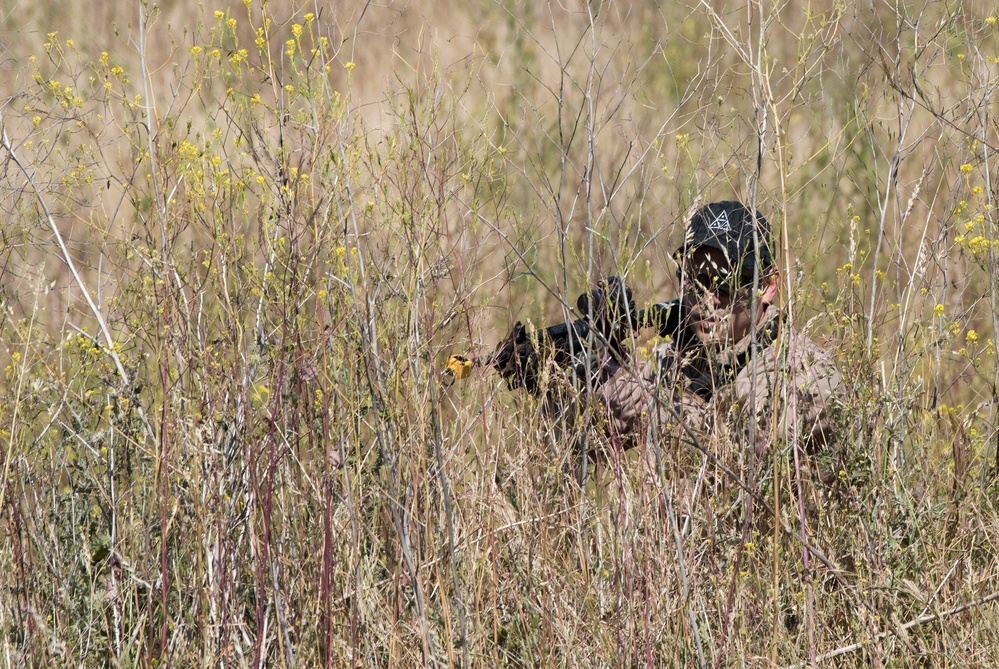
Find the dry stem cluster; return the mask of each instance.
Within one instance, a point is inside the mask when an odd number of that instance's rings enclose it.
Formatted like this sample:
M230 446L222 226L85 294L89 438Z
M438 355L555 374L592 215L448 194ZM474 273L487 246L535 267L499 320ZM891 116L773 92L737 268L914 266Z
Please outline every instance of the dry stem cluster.
M841 666L992 665L999 631L996 486L999 317L995 99L999 66L994 8L981 3L747 3L732 11L712 2L474 3L289 5L248 0L220 6L134 4L120 17L103 4L76 18L17 5L6 10L0 81L0 170L0 662L5 666L778 666L834 660ZM831 489L795 486L792 444L781 444L755 472L739 471L780 518L768 518L744 493L690 446L674 440L616 452L583 416L563 422L486 372L452 386L439 373L449 353L485 352L520 318L538 325L569 319L575 295L608 274L626 277L642 301L671 298L674 252L685 216L698 203L736 197L768 213L778 232L785 301L791 321L834 349L848 383L838 437L851 463ZM580 454L568 444L589 444L602 455L579 486ZM805 527L795 524L799 497L810 509Z

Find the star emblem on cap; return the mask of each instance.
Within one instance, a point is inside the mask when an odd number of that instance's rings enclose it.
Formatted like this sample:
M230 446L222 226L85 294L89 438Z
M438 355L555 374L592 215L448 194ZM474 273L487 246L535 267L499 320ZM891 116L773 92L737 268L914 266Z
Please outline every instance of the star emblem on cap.
M709 225L709 230L716 232L721 232L728 233L731 229L728 214L726 210L721 210Z

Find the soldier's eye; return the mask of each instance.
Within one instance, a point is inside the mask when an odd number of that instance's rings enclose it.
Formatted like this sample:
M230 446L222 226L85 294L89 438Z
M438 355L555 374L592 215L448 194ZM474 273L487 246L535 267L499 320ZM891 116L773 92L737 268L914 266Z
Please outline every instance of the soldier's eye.
M722 298L730 297L734 291L730 281L716 275L704 274L700 274L693 278L693 286L694 290L700 293L710 292Z

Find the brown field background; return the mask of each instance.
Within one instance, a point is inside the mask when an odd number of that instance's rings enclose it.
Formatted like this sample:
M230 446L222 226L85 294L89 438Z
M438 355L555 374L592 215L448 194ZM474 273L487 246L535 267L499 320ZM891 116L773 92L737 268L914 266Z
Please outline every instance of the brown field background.
M789 666L996 666L996 522L999 238L996 228L996 91L999 80L996 7L980 2L659 3L615 2L61 3L0 1L0 176L0 664L7 666ZM571 318L575 297L606 275L625 276L641 304L675 296L673 254L690 210L720 198L751 202L774 224L789 320L833 351L849 388L840 408L843 469L834 491L803 482L790 444L779 444L761 471L747 464L737 445L709 443L776 509L776 523L677 438L620 453L602 439L585 403L574 421L554 420L535 399L510 392L486 369L452 385L440 372L450 353L484 355L520 320L539 326ZM595 463L570 443L598 452Z

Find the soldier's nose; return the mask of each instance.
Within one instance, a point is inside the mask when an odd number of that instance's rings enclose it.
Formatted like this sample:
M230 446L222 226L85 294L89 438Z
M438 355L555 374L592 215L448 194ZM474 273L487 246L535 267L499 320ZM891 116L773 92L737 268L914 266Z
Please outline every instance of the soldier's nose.
M702 302L714 309L718 309L721 305L721 300L717 292L711 290L707 290L702 293L701 298Z

